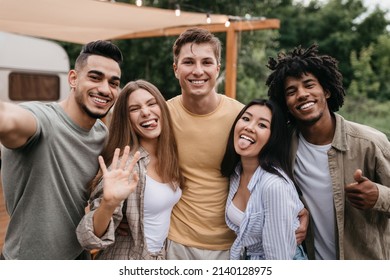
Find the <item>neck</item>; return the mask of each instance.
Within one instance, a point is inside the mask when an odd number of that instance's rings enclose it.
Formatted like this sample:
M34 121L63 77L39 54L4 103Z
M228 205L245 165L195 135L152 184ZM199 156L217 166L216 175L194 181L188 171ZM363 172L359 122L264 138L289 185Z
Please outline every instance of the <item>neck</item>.
M156 158L157 156L157 148L158 138L154 138L156 139L140 139L140 144L147 152L151 158Z
M84 112L82 110L75 100L72 92L71 91L68 98L60 102L59 103L59 104L72 121L79 126L87 130L89 130L92 128L96 121L96 119L92 118L89 116Z
M244 177L251 178L254 173L258 167L259 165L259 163L257 157L255 158L245 158L241 157L241 163L242 167L241 176Z
M332 143L335 132L336 121L334 116L332 116L329 111L329 114L325 116L318 121L312 125L298 124L298 129L304 138L310 143L316 145L326 145Z
M199 115L205 115L210 113L214 111L218 106L221 100L221 96L219 95L214 91L214 92L209 94L205 96L194 96L186 94L182 94L181 96L183 105L186 109L192 113Z

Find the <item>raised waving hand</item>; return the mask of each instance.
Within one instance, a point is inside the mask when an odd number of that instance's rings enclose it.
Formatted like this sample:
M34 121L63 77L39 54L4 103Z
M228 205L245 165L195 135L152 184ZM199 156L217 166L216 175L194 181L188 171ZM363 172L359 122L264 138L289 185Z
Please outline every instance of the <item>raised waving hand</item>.
M95 211L93 222L95 235L101 237L106 231L112 216L115 210L120 204L124 200L133 192L135 191L139 178L138 174L133 170L140 156L138 151L135 153L133 158L127 166L126 165L129 158L130 151L130 147L126 145L122 157L119 157L120 153L120 149L118 147L115 151L111 166L108 170L102 157L99 155L99 163L103 173L103 195L100 207Z
M133 192L134 192L138 183L138 174L133 171L134 167L137 162L139 158L139 152L136 152L130 164L126 167L127 162L129 157L130 150L129 146L125 146L123 154L121 158L119 158L120 151L119 147L115 150L113 159L110 170L107 168L103 159L100 155L99 158L99 163L103 173L103 199L108 206L116 207Z

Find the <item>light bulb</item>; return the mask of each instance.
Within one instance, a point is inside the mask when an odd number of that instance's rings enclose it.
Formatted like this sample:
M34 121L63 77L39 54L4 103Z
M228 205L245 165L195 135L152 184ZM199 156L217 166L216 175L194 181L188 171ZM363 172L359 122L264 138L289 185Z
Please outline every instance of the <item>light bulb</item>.
M179 3L178 5L177 3L176 5L175 8L176 6L175 10L175 14L177 17L180 16L181 12Z
M206 23L207 22L209 25L211 22L211 18L209 13L207 13Z

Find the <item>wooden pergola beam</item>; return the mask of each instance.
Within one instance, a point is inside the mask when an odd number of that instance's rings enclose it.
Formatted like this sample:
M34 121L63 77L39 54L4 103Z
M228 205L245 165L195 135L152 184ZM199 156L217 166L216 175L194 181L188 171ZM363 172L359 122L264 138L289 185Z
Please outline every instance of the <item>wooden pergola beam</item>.
M227 35L226 40L226 61L225 90L225 95L235 99L236 97L237 62L238 50L238 32L247 31L271 29L280 29L280 20L276 19L256 19L254 20L232 21L229 27L226 27L225 24L213 24L197 25L197 27L206 29L213 33L217 33L226 32ZM172 36L176 36L187 30L190 26L179 27L160 29L151 31L134 33L115 38L116 39L129 39L155 37Z
M271 29L280 29L280 21L276 19L265 20L238 22L232 22L228 28L227 32L226 45L226 54L225 91L225 95L235 99L236 97L236 91L237 69L238 47L238 36L239 32L246 31L258 30Z

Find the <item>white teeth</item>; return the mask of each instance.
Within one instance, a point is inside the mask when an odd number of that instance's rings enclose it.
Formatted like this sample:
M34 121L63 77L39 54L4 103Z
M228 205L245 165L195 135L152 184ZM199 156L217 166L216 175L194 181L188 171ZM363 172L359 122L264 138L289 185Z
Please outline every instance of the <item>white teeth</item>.
M254 139L251 138L247 136L243 135L241 135L240 138L247 140L252 143L256 142L254 140Z
M305 104L301 106L300 105L300 109L306 109L312 106L313 104L314 106L314 102L310 102Z
M96 102L103 103L107 103L108 101L103 99L97 98L99 97L94 97L94 99Z
M145 127L149 126L155 122L155 120L151 120L143 123L141 123L141 126Z
M191 83L196 84L202 84L206 82L203 80L200 81L198 80L195 81L194 79L192 82L191 80Z

